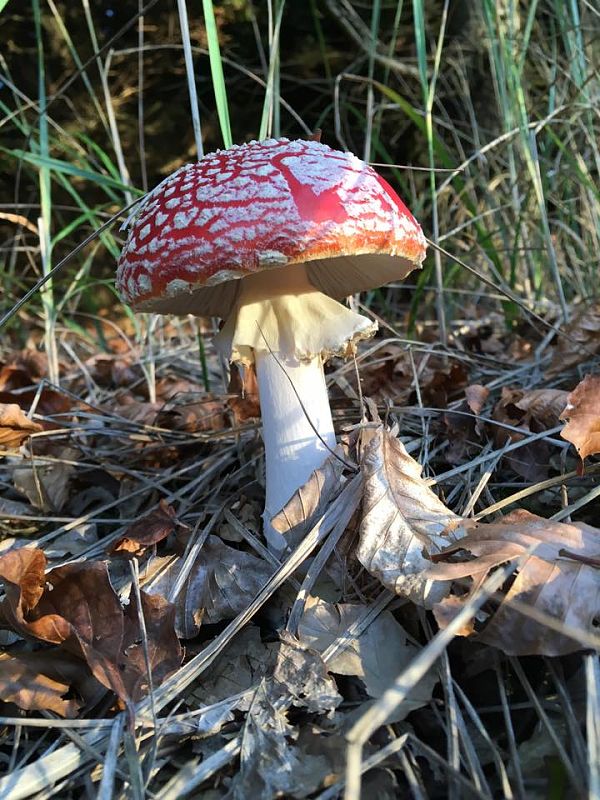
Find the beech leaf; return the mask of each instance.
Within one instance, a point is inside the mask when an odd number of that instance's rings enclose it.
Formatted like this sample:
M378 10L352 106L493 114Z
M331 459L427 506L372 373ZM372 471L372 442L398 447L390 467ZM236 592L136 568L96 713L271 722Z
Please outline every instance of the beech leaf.
M80 704L73 698L65 700L65 695L69 694L70 686L43 673L36 665L35 659L24 660L18 656L11 656L5 653L0 653L0 696L3 702L13 702L21 708L28 711L39 711L44 710L51 711L62 717L72 718L76 717Z
M418 653L418 648L411 644L405 631L389 611L385 611L375 618L359 636L350 636L349 627L365 614L365 606L352 604L332 604L315 597L308 597L305 606L305 610L298 627L298 635L301 642L322 653L339 637L344 637L343 646L326 663L331 672L359 677L364 683L368 693L373 698L379 698L393 682L401 671ZM399 721L412 711L430 702L433 689L438 680L436 672L432 669L414 688L394 716L394 721Z
M481 523L470 533L442 555L444 559L452 557L453 563L438 563L429 567L427 575L435 580L457 580L468 577L474 578L473 590L479 586L492 569L510 561L514 561L516 575L496 609L490 609L477 634L477 640L494 646L511 655L564 655L583 648L575 633L580 630L587 633L594 631L594 621L600 612L600 570L587 560L600 553L600 530L584 523L565 523L542 518L523 510L517 510L495 523ZM439 626L444 627L461 608L466 597L462 596L460 603L456 597L446 598L433 608ZM515 607L512 601L552 617L574 633L573 637L560 632L527 615L525 610ZM460 552L464 554L461 562L455 563ZM565 550L578 558L561 555ZM469 628L462 633L471 633L473 629Z
M160 596L152 596L140 591L141 605L147 639L145 645L141 638L139 612L135 593L133 591L125 615L125 631L122 651L123 655L119 665L128 697L134 701L138 701L150 691L150 687L146 657L146 649L150 669L152 686L157 687L180 666L183 654L175 629L175 606Z
M233 618L246 607L272 574L273 568L264 561L249 553L225 545L219 537L211 535L204 544L175 602L176 610L176 628L178 635L184 638L191 638L198 633L202 622L212 623ZM149 560L140 575L140 581L146 592L153 595L157 594L168 597L183 565L183 559L179 557L154 557Z
M42 426L28 418L17 403L6 403L0 402L0 450L16 449L21 445L23 441L33 433L42 431Z
M575 446L582 460L589 456L600 452L600 375L587 375L568 396L568 401L561 415L560 419L568 419L567 423L561 432L561 437L570 442Z
M288 546L295 546L309 531L318 517L322 515L328 506L341 490L343 486L341 478L344 467L342 459L344 455L342 446L338 445L335 449L337 457L331 453L320 467L312 472L306 483L297 490L284 507L271 521L273 528L285 536Z
M566 325L562 326L562 331L568 336L559 336L552 362L546 374L549 376L562 375L566 370L592 358L600 349L600 301L587 305L576 306L570 320Z
M364 482L363 508L357 556L366 569L391 591L409 598L418 604L429 607L447 593L449 586L445 581L432 581L424 572L430 564L430 555L438 552L464 534L464 527L469 524L448 509L427 486L421 475L421 466L409 455L393 431L380 426L374 431L360 459Z
M81 709L82 704L88 707L95 705L107 690L92 677L82 661L57 648L26 652L0 654L0 696L4 702L12 702L25 710L37 711L42 710L52 711L64 717L73 718ZM81 699L63 697L74 688Z
M146 665L137 648L141 639L141 631L135 605L130 603L127 618L111 585L106 566L103 562L72 563L44 574L46 559L42 551L19 549L0 556L0 577L4 581L6 597L0 606L0 625L8 627L24 636L50 643L62 645L63 649L84 660L97 680L127 702L141 697L140 687L147 688ZM162 599L143 599L144 616L149 615L146 625L148 652L152 655L150 662L159 682L180 665L181 652L173 630L174 609Z
M160 500L159 506L128 527L125 535L114 543L110 550L111 554L127 555L131 557L140 556L145 552L147 548L161 541L167 537L179 527L187 527L177 520L175 511L164 498Z

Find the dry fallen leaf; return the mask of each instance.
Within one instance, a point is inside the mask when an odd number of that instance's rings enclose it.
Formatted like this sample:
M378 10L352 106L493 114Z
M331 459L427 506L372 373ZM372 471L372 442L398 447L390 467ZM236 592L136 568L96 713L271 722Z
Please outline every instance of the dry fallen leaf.
M588 456L600 453L600 375L587 375L568 396L568 402L562 413L560 418L569 420L559 435L575 446L582 460Z
M248 420L260 418L261 416L256 373L253 365L243 367L244 374L242 378L239 365L231 364L230 371L230 380L228 388L228 393L233 396L229 398L227 405L234 417L235 424L239 425Z
M567 403L568 394L565 390L551 389L540 389L536 390L514 390L513 401L517 408L525 412L524 420L529 426L532 419L536 420L541 427L551 428L556 426Z
M308 753L297 745L298 730L288 719L286 708L291 704L314 713L332 712L342 700L319 655L304 646L284 631L272 680L263 679L254 695L244 724L239 771L233 778L230 789L232 798L243 800L251 796L267 800L283 796L301 799L313 794L331 773L331 762L325 753Z
M480 384L471 384L464 389L466 401L469 407L474 414L480 414L491 391L486 387Z
M4 702L12 702L25 710L45 710L52 711L64 717L74 718L82 705L93 707L107 691L87 671L80 660L64 652L59 648L31 651L25 651L0 654L0 696ZM77 693L80 699L73 697L73 688Z
M446 452L446 457L449 463L456 464L463 462L470 451L476 446L475 444L482 436L484 425L478 418L490 393L489 389L479 384L473 384L465 388L465 399L451 410L447 410L444 414L443 419L448 430L449 446Z
M600 570L584 561L600 553L600 530L584 523L562 523L542 518L523 510L517 510L496 523L479 523L475 529L446 551L442 558L454 558L453 562L436 563L428 568L428 576L435 580L457 580L472 578L474 591L491 571L502 564L514 561L516 575L496 610L491 610L477 633L478 640L494 646L511 655L563 655L583 648L580 641L546 626L512 605L513 600L553 618L573 631L592 632L600 610ZM463 605L454 597L443 601L433 609L439 625L443 627ZM580 561L560 555L564 549L584 560ZM456 563L458 552L465 554L460 562Z
M16 490L27 497L33 507L43 511L52 512L59 512L65 504L69 496L71 480L74 476L76 468L72 462L76 461L80 456L78 449L60 445L43 448L43 456L50 456L54 460L37 459L42 453L36 451L35 456L13 471L13 482Z
M278 642L262 642L259 626L247 625L223 650L212 664L210 670L201 681L194 685L186 701L195 707L199 707L217 703L256 685L268 672L272 673L279 647ZM251 700L245 699L236 703L235 708L246 711Z
M502 390L501 397L493 409L492 418L501 424L492 427L494 442L497 448L501 448L508 442L512 443L522 441L530 432L535 433L557 425L560 411L560 396L553 390L536 390L528 391L517 388L504 386ZM538 482L548 478L550 455L549 445L540 439L523 445L513 453L506 454L502 460L518 474L530 482ZM521 431L510 430L507 426L518 427Z
M389 589L427 607L447 594L448 586L445 582L434 582L425 576L425 570L430 564L429 555L436 553L463 535L466 522L449 510L429 488L421 477L421 467L406 451L394 432L380 425L373 431L360 459L360 465L365 480L359 542L356 554L361 563Z
M77 716L80 705L74 698L65 699L70 690L70 685L50 677L42 672L34 659L26 660L0 652L0 696L3 702L13 702L24 710L33 711L47 710L55 713L62 717L73 718Z
M182 638L191 638L197 634L202 622L213 623L225 619L231 619L244 609L272 574L273 568L264 561L247 552L235 549L224 544L218 536L208 536L176 600L176 630ZM149 560L140 574L140 582L146 592L153 595L157 594L168 597L182 567L183 557L154 557Z
M146 674L145 662L134 647L130 658L127 650L141 638L139 621L129 608L127 618L110 583L105 563L96 562L72 563L44 574L46 559L42 551L19 549L0 556L0 576L5 586L5 598L0 605L0 624L28 637L63 646L64 650L84 660L97 680L124 700L131 701L130 691L136 690L135 700L139 695L138 687L143 684ZM154 661L161 681L168 671L173 671L180 665L181 653L173 633L173 609L167 604L149 600L143 608L150 615L147 627L149 652L162 654ZM170 654L165 663L164 651Z
M342 479L344 451L341 446L337 445L334 452L338 455L330 454L321 466L316 470L312 472L306 483L297 490L284 507L271 521L273 528L284 536L288 546L294 547L309 531L316 521L324 512L343 487Z
M174 508L164 499L160 500L159 506L129 526L124 536L115 542L108 551L112 554L126 555L131 557L140 556L145 552L147 548L163 540L176 530L179 526L186 527L177 520Z
M590 359L600 350L600 303L595 303L577 308L569 323L560 329L569 336L558 336L556 342L556 349L550 366L546 373L549 377L563 374L565 370L569 369Z
M197 399L195 395L185 396L178 396L162 409L156 419L156 425L167 429L192 433L222 430L229 426L224 402L220 399L205 394L201 399Z
M145 646L142 640L138 604L133 591L125 613L125 628L121 651L123 655L118 664L122 675L128 698L135 702L148 694L151 688L150 680L153 688L160 686L162 682L180 666L183 654L175 629L175 607L160 596L152 596L140 591L141 607L147 639ZM148 676L148 665L150 669L150 676Z
M0 451L19 448L23 441L33 433L42 431L42 426L28 418L17 403L7 403L0 402Z
M380 697L402 670L418 653L418 648L410 643L405 631L389 611L384 611L358 636L351 636L348 632L350 626L365 615L365 606L353 604L332 604L315 597L308 597L305 606L305 611L298 626L298 638L306 645L322 653L339 637L343 638L343 645L327 662L328 669L334 673L357 676L363 681L369 695L374 698ZM400 721L412 711L428 703L438 678L435 670L431 670L414 688L406 699L395 712L393 721Z

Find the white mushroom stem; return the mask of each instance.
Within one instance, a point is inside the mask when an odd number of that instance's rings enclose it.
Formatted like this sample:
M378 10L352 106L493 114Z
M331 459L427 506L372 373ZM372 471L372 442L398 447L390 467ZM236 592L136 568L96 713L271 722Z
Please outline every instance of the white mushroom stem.
M255 363L261 408L266 466L265 536L272 551L281 551L285 545L282 536L271 527L270 520L321 465L336 444L322 362L332 355L349 355L356 341L374 335L376 325L320 292L309 281L303 264L260 273L243 279L239 299L216 341L218 348L234 362Z
M321 465L335 446L335 436L328 398L322 362L320 354L309 361L284 364L268 351L260 350L256 352L255 362L260 399L266 468L264 529L270 548L280 551L283 543L281 535L271 527L270 520L287 502L298 488L306 482L313 471Z

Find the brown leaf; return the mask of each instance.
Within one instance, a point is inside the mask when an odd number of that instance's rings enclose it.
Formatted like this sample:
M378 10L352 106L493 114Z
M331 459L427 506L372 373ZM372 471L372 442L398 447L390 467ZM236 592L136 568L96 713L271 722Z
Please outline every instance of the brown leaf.
M0 450L14 449L20 447L23 441L33 433L42 431L42 426L26 417L19 405L15 403L8 403L0 402Z
M474 443L483 435L483 423L477 419L489 395L489 389L479 384L473 384L465 388L465 400L461 401L454 410L445 412L443 418L449 434L449 447L445 454L449 463L460 463L473 447L478 446Z
M11 656L5 653L0 653L0 696L4 702L13 702L24 710L33 711L45 710L54 712L62 717L72 718L76 717L80 704L74 699L64 699L70 689L70 685L50 677L41 670L41 665L36 658L25 659L18 656Z
M0 654L0 697L7 702L12 702L26 710L48 710L70 718L75 717L82 704L89 708L93 707L107 691L90 674L83 662L58 648L26 652ZM74 689L81 699L65 699L64 695Z
M147 637L146 645L153 687L157 687L180 666L183 654L175 629L175 606L158 595L152 596L140 591L141 605ZM129 698L135 702L147 695L150 689L144 643L141 639L139 614L136 596L133 591L126 613L126 627L123 648L123 657L120 663L122 678Z
M496 609L492 609L477 636L478 640L499 648L510 655L563 655L581 649L582 645L577 638L559 633L514 607L513 600L550 616L574 631L594 631L594 621L600 610L600 573L595 567L559 556L563 547L576 555L593 557L600 549L600 530L583 523L563 523L544 519L520 509L496 523L483 523L444 553L444 558L453 557L455 561L428 567L427 576L434 580L457 580L468 577L474 578L474 587L478 586L490 571L504 563L515 561L516 576ZM444 600L433 609L438 623L443 627L458 609L457 599Z
M48 587L35 610L35 635L47 641L58 641L53 637L57 619L60 621L59 632L68 649L76 655L82 655L87 662L93 674L102 684L116 692L124 700L127 696L118 666L120 650L122 646L124 631L123 612L119 600L110 583L106 564L98 562L87 562L70 564L50 571L47 576Z
M75 473L76 468L72 462L76 461L79 457L79 451L71 447L59 445L41 447L41 454L36 446L34 457L13 471L13 480L15 489L27 497L33 507L45 511L56 512L61 510L69 497L70 483ZM48 461L34 458L42 454L51 457L56 460Z
M587 375L568 396L568 402L561 415L560 419L569 419L567 423L561 432L561 437L570 442L575 446L582 460L586 457L600 452L600 375Z
M137 643L140 637L138 617L132 618L131 610L126 619L118 598L111 585L105 563L95 562L74 563L52 570L44 577L45 557L42 551L19 549L0 556L0 577L4 580L6 596L0 607L0 623L27 637L31 637L50 643L63 645L63 649L85 660L95 678L125 701L132 701L129 691L135 689L137 698L144 684L145 662L141 673L139 652L133 648L131 660L125 650ZM168 631L172 630L174 610L167 603L150 600L143 608L149 613L148 636L148 650L155 654L154 664L161 681L165 675L165 649L170 649L176 658L180 653Z
M434 584L424 576L424 571L430 563L429 555L438 552L451 542L463 535L465 521L449 510L427 486L421 475L421 466L410 457L394 432L381 425L371 433L371 438L360 459L360 466L365 480L362 517L357 555L362 564L389 589L427 607L444 596L449 588L445 583Z
M523 391L520 399L513 399L517 408L525 412L525 419L528 425L533 418L542 426L548 428L555 427L558 423L560 416L566 405L568 393L564 390L548 389L540 389Z
M485 386L478 384L473 384L465 387L465 397L468 405L472 412L477 415L480 414L491 391Z
M45 574L46 558L41 550L20 548L8 552L0 557L0 579L4 582L5 592L5 597L0 604L0 622L18 631L23 632L21 626L24 622L26 617L37 605L44 592L46 583Z
M141 556L147 548L163 540L176 530L178 526L186 527L176 519L176 512L163 497L160 502L158 507L128 527L125 536L115 542L110 549L109 553L131 556Z
M422 400L428 406L440 408L445 408L450 398L460 395L460 390L466 388L468 381L468 372L464 363L453 361L449 367L442 363L439 367L434 369L433 364L437 364L437 359L430 359L429 368L434 371L427 381L424 377L419 380Z
M48 388L44 388L40 391L36 388L28 391L20 391L17 393L0 391L0 405L5 404L16 404L25 412L29 410L34 402L36 403L36 410L40 415L49 416L67 413L72 407L73 403L71 399L60 392ZM42 422L42 429L52 430L59 426L57 424L49 421Z
M562 374L569 369L588 360L600 351L600 302L578 308L569 323L560 329L570 337L558 336L555 352L550 366L546 373L549 377Z
M532 409L528 408L527 392L521 389L503 386L501 398L494 408L491 418L504 424L493 426L494 442L497 448L501 448L508 442L513 443L521 441L527 436L527 432L535 433L548 428L548 416L538 420L531 411L535 411L537 392L533 393ZM548 476L548 467L550 459L550 452L548 444L539 440L523 445L513 453L506 454L503 459L517 474L532 482L544 481ZM547 412L549 407L547 403L539 403L539 408ZM506 425L521 428L524 432L509 430ZM525 409L519 406L524 400ZM557 420L552 425L557 425Z
M130 356L124 357L116 355L107 355L103 354L94 356L85 362L86 368L93 379L99 386L108 387L120 387L127 388L135 384L143 377L139 364L133 362Z
M121 402L116 406L111 409L117 415L131 422L141 425L145 425L152 426L156 425L157 416L163 407L163 403L157 403L141 401L129 396L125 395L120 398Z
M349 628L365 615L365 606L356 604L333 604L316 597L308 596L304 613L298 625L298 638L306 646L323 653L336 639L341 638L344 643L327 662L327 669L333 673L358 676L364 683L369 695L374 698L379 698L394 681L400 671L412 661L418 653L418 648L409 642L408 636L391 612L385 610L359 635L350 635ZM394 721L398 721L414 710L428 703L438 679L436 670L430 670L426 677L417 684L403 703L401 711L397 709L394 715Z
M318 517L323 514L326 508L339 493L343 487L341 479L344 465L340 459L344 459L344 450L339 444L335 449L336 456L329 454L322 466L312 472L307 482L296 491L285 506L271 521L273 528L284 536L288 546L295 546L309 531Z
M231 619L244 609L272 574L273 568L264 561L244 551L227 546L217 536L209 536L202 548L176 600L176 631L184 638L191 638L198 633L202 621L212 623L225 619ZM168 597L183 564L183 558L155 557L149 560L140 576L140 583L148 594L157 594Z
M182 398L178 398L176 404L170 403L168 407L164 407L158 415L156 422L158 426L173 430L183 431L192 433L222 430L229 426L225 406L223 401L209 395L199 400Z
M242 378L239 365L231 364L231 375L228 389L229 393L236 396L229 398L227 405L232 412L236 424L239 425L247 420L260 418L261 414L256 373L253 365L244 367L244 373Z

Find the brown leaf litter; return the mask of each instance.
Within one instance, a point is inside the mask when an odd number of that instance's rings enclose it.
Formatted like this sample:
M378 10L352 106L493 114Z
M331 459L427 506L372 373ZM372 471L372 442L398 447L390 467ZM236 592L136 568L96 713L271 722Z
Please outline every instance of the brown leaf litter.
M116 554L131 557L143 555L148 548L162 541L179 528L188 528L177 519L175 510L164 498L159 501L158 507L142 517L128 527L125 535L113 543L109 549L111 556Z
M19 448L24 441L33 433L40 432L43 427L38 423L33 421L27 417L18 404L14 403L6 403L0 402L0 450L11 450Z
M582 461L588 456L600 453L600 375L587 375L568 396L566 405L559 419L568 421L561 433L561 437L570 442L575 446Z
M41 550L20 548L0 556L0 578L4 581L5 597L0 606L0 626L14 631L27 639L61 646L61 652L70 654L80 659L81 669L85 671L84 663L100 683L129 704L147 693L149 679L140 648L141 635L137 604L133 593L125 612L111 585L105 563L98 562L74 563L45 572L46 558ZM142 593L142 610L146 624L147 639L154 680L160 682L179 666L182 655L179 642L174 632L174 607L161 598L145 597Z

